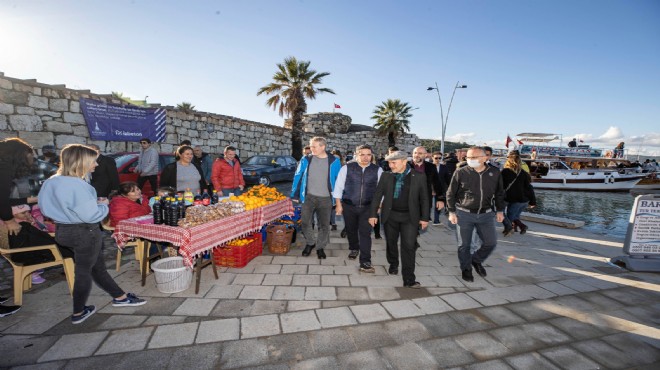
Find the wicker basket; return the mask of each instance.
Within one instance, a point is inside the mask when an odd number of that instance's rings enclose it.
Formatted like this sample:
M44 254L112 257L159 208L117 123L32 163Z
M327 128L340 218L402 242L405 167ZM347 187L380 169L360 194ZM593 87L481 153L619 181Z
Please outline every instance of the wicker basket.
M288 253L290 249L292 237L294 230L291 228L289 228L285 225L269 225L267 228L267 238L266 243L268 246L268 251L272 254L277 254L284 255Z

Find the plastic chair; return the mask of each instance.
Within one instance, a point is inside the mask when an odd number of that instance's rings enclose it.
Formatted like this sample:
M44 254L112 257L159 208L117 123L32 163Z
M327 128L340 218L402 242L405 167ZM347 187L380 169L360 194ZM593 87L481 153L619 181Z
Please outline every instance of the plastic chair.
M64 270L70 293L72 294L74 283L74 262L72 258L63 258L56 244L12 249L9 248L9 235L6 227L3 223L0 227L0 254L12 265L14 272L14 305L22 305L23 291L32 288L31 274L37 270L54 266L62 265ZM36 251L42 251L49 250L54 257L54 261L46 262L37 264L27 265L15 262L11 258L11 254L18 253Z
M125 244L124 249L128 247L134 247L134 251L135 257L140 267L140 272L142 273L143 246L144 241L141 239L136 239ZM119 272L120 270L123 250L117 247L116 266L116 271ZM109 231L114 233L115 228L108 225L104 223L102 226L104 230ZM149 271L149 261L147 261L147 271Z

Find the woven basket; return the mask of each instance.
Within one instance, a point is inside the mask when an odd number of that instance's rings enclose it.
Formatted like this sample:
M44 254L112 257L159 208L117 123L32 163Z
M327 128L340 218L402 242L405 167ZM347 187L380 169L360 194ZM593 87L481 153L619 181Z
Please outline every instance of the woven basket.
M267 241L268 249L271 254L278 254L283 255L288 253L290 249L292 237L294 230L291 228L286 227L286 225L269 225L267 228Z

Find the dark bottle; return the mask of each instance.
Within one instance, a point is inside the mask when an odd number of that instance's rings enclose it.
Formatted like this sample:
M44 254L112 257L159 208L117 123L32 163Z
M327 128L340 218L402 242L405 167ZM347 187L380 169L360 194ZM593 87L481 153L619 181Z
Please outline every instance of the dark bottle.
M161 207L162 209L162 223L168 225L169 225L169 221L171 213L171 209L170 207L171 203L169 197L166 197L162 203Z
M183 197L179 197L178 200L178 218L180 219L184 219L185 217L186 207Z
M204 190L204 192L202 196L202 203L205 207L206 206L210 205L211 201L211 197L210 196L206 190Z
M213 190L211 197L211 204L217 204L219 202L219 198L217 192L217 190Z
M194 200L193 204L196 205L202 205L202 197L199 191L198 191L194 198Z
M155 201L152 208L154 224L162 224L163 222L163 218L162 209L160 201L160 197L157 196L153 199L155 199Z
M172 199L172 201L170 205L170 210L169 221L168 225L173 226L178 226L179 212L179 207L178 202L174 199Z

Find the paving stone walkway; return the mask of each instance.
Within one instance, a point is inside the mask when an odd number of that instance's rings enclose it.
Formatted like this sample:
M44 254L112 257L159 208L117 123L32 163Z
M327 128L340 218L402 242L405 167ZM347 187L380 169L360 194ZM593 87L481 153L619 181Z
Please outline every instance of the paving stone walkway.
M607 258L621 254L622 241L582 231L532 224L529 233L500 239L498 247L486 264L488 278L476 276L473 284L460 280L454 233L446 226L433 226L420 237L416 273L424 288L419 290L403 288L401 277L387 275L383 240L374 240L375 275L359 273L357 261L349 260L346 240L332 231L327 260L300 256L302 241L286 256L261 255L243 269L221 268L219 280L214 279L210 268L204 269L199 295L192 288L177 294L160 294L151 275L145 287L140 286L139 270L130 253L125 253L121 272L114 272L112 249L106 252L115 279L124 288L150 300L144 307L112 308L106 294L94 287L90 301L99 311L80 326L70 324L71 302L63 277L56 270L46 272L49 282L25 294L23 308L17 314L0 319L0 366L38 369L179 368L350 369L424 369L447 368L484 369L533 369L658 368L660 361L660 274L632 273L608 264Z

